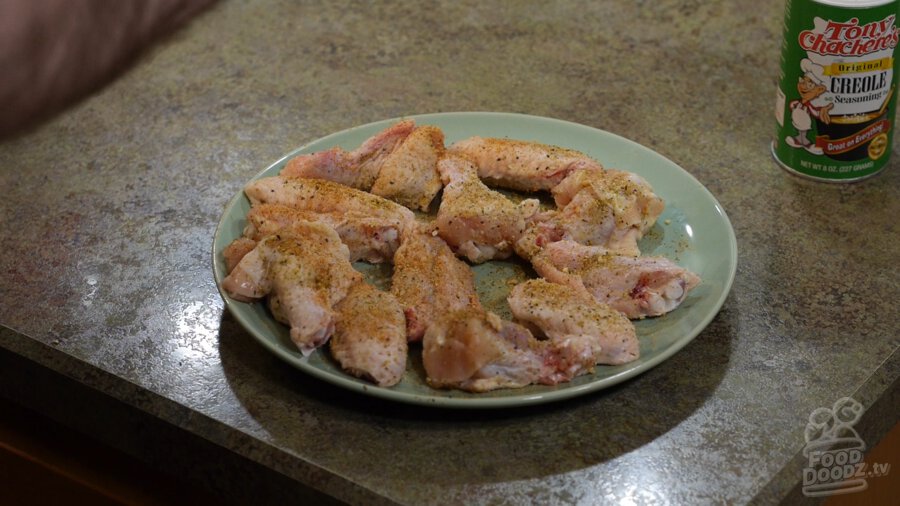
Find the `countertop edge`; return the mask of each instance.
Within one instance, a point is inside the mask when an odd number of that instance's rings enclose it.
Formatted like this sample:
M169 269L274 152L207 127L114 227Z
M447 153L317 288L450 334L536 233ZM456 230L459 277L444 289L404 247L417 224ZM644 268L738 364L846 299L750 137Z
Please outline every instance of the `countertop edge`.
M865 407L865 413L854 426L860 437L867 445L867 449L873 448L900 420L900 351L895 350L850 396ZM763 488L753 499L753 504L817 504L821 501L802 495L802 473L807 461L801 448L793 458ZM798 425L797 431L802 433L803 427Z
M302 468L296 464L302 459L273 458L273 466L263 462L259 457L271 451L271 447L242 432L133 383L78 359L8 327L0 324L0 394L10 400L124 452L152 466L182 475L213 492L225 493L237 500L253 500L256 504L279 503L304 497L318 504L339 503L396 504L374 492L307 462ZM253 473L254 483L264 486L268 494L258 494L260 487L246 487L246 473ZM197 452L216 456L205 462ZM178 455L173 456L171 448L179 448Z

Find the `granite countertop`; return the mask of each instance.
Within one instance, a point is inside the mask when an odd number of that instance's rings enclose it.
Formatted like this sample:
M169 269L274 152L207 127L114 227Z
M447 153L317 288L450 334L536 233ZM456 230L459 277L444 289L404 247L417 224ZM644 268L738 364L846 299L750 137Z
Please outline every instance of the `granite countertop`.
M898 322L898 158L879 176L855 184L829 185L792 177L777 166L769 154L784 2L755 2L753 10L701 1L491 2L310 2L225 0L146 53L115 82L31 132L0 144L0 277L0 393L236 498L325 497L353 503L520 503L525 501L599 503L774 503L796 496L802 477L805 422L813 410L850 395L867 408L856 430L872 446L898 419ZM225 204L249 178L288 151L326 134L371 121L419 113L474 110L515 112L558 118L607 130L650 147L688 170L716 196L731 218L740 251L734 287L717 317L695 340L660 366L613 388L565 402L499 411L452 411L404 405L356 395L304 375L258 345L225 310L213 280L210 259L213 233ZM163 450L155 441L184 441L184 446Z

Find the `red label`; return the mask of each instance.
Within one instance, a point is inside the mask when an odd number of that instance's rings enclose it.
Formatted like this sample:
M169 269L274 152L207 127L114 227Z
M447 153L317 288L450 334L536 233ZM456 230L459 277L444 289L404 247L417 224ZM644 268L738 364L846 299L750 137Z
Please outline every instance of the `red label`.
M874 123L854 134L846 137L832 140L829 136L817 136L815 142L816 146L822 149L824 153L829 155L842 153L850 151L864 144L880 133L887 133L890 129L890 121L886 119Z
M801 48L807 51L824 55L847 56L859 56L894 47L898 44L898 30L894 23L897 15L890 15L882 20L860 26L858 18L853 18L846 22L827 21L823 33L812 30L805 30L799 33L798 41Z

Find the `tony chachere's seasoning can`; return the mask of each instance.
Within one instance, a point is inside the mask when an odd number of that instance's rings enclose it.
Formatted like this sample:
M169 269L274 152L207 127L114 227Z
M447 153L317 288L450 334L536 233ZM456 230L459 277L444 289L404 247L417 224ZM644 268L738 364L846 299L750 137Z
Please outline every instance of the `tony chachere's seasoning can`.
M786 0L780 80L775 109L777 131L772 146L774 157L788 170L814 179L836 182L854 181L873 175L885 167L890 157L894 126L894 114L897 97L895 49L898 43L898 0Z

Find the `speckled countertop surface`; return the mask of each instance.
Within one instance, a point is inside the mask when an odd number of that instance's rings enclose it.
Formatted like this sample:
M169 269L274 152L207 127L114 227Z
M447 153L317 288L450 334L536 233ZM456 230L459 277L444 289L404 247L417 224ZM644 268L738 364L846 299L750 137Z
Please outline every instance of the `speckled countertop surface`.
M686 504L783 500L802 479L803 428L811 410L851 395L870 409L870 445L897 419L897 380L900 375L896 302L900 297L896 260L900 256L898 162L865 183L836 186L796 179L777 168L769 153L783 1L767 0L741 10L723 2L679 1L549 2L440 2L423 7L413 2L224 1L151 50L114 83L32 132L0 144L0 325L0 349L134 408L138 417L160 421L317 491L347 502L449 503L598 502ZM718 316L690 345L655 369L607 391L554 405L497 412L450 412L388 403L338 390L302 374L263 349L226 313L213 281L210 263L211 238L224 205L246 180L287 151L331 132L376 120L416 113L469 110L509 111L559 118L608 130L653 148L683 167L711 190L730 215L738 240L739 262L734 288ZM31 383L6 381L4 393L24 400ZM215 473L207 473L212 486L253 488L252 483L215 483Z

